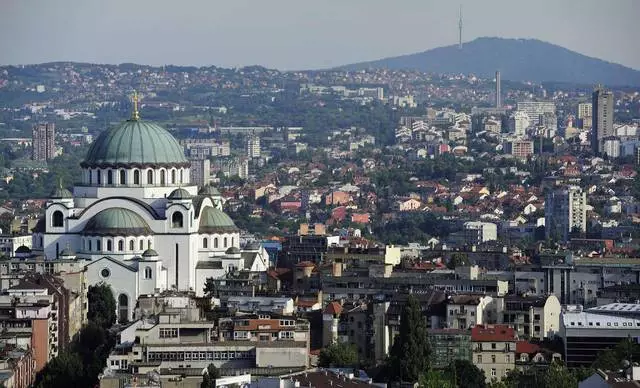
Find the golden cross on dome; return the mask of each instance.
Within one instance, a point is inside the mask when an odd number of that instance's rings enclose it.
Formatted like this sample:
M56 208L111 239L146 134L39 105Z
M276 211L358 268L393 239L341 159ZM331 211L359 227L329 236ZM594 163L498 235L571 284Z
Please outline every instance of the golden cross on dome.
M133 99L132 97L133 103L133 110L131 120L136 120L136 121L140 119L138 108L138 95L136 90L134 90Z

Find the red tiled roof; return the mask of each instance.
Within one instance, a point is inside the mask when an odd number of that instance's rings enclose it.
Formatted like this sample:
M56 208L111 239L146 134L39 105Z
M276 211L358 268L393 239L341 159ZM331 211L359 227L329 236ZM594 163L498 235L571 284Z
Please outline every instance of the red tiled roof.
M527 341L518 341L516 344L516 354L520 354L524 353L531 354L537 353L540 349L540 346L536 344L533 344Z
M335 302L330 302L326 307L324 311L325 314L338 315L342 313L343 309L340 303L333 301Z
M479 342L488 342L511 341L516 341L516 335L514 329L506 325L478 325L472 328L472 341Z

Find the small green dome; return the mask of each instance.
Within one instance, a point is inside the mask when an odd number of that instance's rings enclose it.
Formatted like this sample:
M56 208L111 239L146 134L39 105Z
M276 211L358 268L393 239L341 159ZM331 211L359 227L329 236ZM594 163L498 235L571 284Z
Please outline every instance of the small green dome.
M200 195L209 196L220 196L220 192L213 186L212 185L208 185L201 188L198 194Z
M49 197L52 199L69 199L73 198L73 194L68 189L60 187L56 187L51 193Z
M131 119L100 134L92 144L85 159L81 164L82 168L99 167L141 167L145 166L156 167L186 167L191 165L184 155L183 148L178 142L168 131L157 125L149 122Z
M150 248L146 250L145 250L142 255L143 258L156 257L158 257L159 256L157 252L154 250Z
M225 253L228 254L240 254L241 252L241 250L239 248L235 247L229 247L226 251Z
M129 236L151 235L152 231L148 224L141 216L130 210L123 208L110 208L101 211L92 217L87 223L82 234L89 235Z
M18 247L15 252L17 254L29 254L33 251L30 248L24 245L22 245Z
M214 207L207 207L202 210L199 226L199 233L226 233L237 232L239 230L233 221L226 213Z
M191 199L193 196L186 190L182 188L179 188L174 190L169 194L168 199L174 200L178 200Z

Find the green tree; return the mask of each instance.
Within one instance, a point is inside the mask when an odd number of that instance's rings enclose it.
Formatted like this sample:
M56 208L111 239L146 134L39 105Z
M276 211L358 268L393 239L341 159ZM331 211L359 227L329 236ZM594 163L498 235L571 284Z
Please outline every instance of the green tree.
M216 388L216 379L220 378L221 376L219 369L213 364L209 364L203 376L203 380L199 388Z
M354 367L358 365L358 354L355 345L344 343L334 343L321 350L319 357L319 365L322 367Z
M552 362L545 374L545 382L547 387L562 388L574 388L578 387L578 381L575 375L568 370L565 366L561 364L556 362Z
M414 382L418 381L421 375L429 370L429 364L430 348L427 336L427 331L426 322L421 310L421 305L414 295L410 295L402 311L399 334L395 339L390 355L392 379L401 381Z
M106 329L111 327L116 322L116 302L110 286L104 282L93 286L90 286L87 293L89 306L88 307L88 320L97 324Z
M430 369L425 373L421 375L418 381L419 387L424 388L456 388L456 384L451 380L451 378L444 373L436 370ZM463 386L466 388L466 385Z
M460 386L464 385L465 388L486 388L486 381L484 372L469 361L465 360L456 360L451 363L450 368L454 374L454 379Z
M58 356L53 358L37 375L33 386L36 388L67 388L72 381L75 386L91 386L84 383L86 383L82 361L77 353L69 352L61 352Z
M203 289L205 296L209 298L214 297L216 292L216 286L213 277L211 277L206 279L204 288Z
M470 264L467 254L458 252L452 254L448 262L447 263L447 267L450 269L454 269L459 266L469 266Z
M636 359L640 358L640 346L629 339L625 339L616 345L614 348L605 350L600 353L592 366L594 368L605 370L616 370L620 369L624 360Z

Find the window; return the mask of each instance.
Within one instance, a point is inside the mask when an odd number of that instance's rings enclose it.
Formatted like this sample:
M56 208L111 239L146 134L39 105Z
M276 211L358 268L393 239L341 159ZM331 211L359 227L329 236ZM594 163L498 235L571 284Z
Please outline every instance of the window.
M93 173L90 169L88 172L88 182L91 186L92 183L92 179Z
M173 213L172 218L172 227L175 228L182 228L183 226L183 215L181 212L177 211Z
M496 370L497 369L493 368L491 370L491 377L496 377L497 375Z
M107 183L108 185L112 185L113 183L113 174L112 170L108 170L107 173Z
M118 251L124 251L124 242L123 240L119 240L118 243Z
M283 339L293 339L294 333L289 331L285 331L280 333L280 338Z
M208 248L208 240L205 236L205 238L203 238L203 240L202 244L203 248Z
M152 270L151 268L147 266L144 271L144 278L147 279L152 279Z
M482 363L482 355L477 355L477 363L480 364Z
M108 278L110 275L111 274L109 269L107 268L103 268L100 273L103 278Z
M153 170L148 170L147 173L147 184L153 184Z
M97 251L101 251L102 250L101 245L101 240L97 240L96 243L96 249Z
M144 240L140 240L139 243L139 250L142 251L144 250Z
M56 211L54 211L52 217L52 226L55 227L63 227L63 224L64 216L62 212L63 211L58 210Z
M178 336L178 332L177 328L161 328L159 331L159 337L162 338L177 338Z
M160 175L160 185L165 185L166 183L166 174L165 170L161 170Z
M176 183L176 172L177 171L173 170L171 172L171 183L174 184Z
M492 363L496 363L496 355L492 355L491 358Z
M534 314L534 320L540 320L540 314Z
M107 240L107 251L111 252L112 250L112 242L111 240Z
M88 251L91 251L92 249L92 240L89 240L88 243Z
M100 185L101 183L101 170L97 170L97 184Z
M120 170L120 183L121 185L125 185L126 183L126 174L125 170Z
M505 356L505 363L509 363L511 362L510 357L510 355L508 354L506 355Z
M134 240L130 240L129 245L129 250L132 251L135 249L135 244Z
M181 184L184 183L183 180L183 171L181 168L180 173L180 182Z
M223 248L226 248L227 246L227 237L224 237L223 242Z
M495 349L494 350L497 348L496 343L492 343L491 345L491 349Z
M218 248L218 238L216 237L215 236L213 240L214 244L214 248Z

